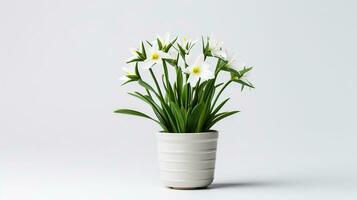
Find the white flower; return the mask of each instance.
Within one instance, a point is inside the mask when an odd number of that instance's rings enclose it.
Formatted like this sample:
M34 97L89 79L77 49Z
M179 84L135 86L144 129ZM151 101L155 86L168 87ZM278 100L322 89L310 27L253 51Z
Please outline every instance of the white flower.
M212 56L218 57L224 59L226 59L227 55L227 53L222 49L222 45L223 43L219 41L209 38L209 48L211 52Z
M233 54L231 54L227 53L227 50L226 52L226 59L225 59L227 62L227 67L232 68L234 68L238 66L236 58L237 57Z
M243 68L247 67L247 64L245 62L241 62L237 63L237 61L234 66L231 67L238 71L243 69Z
M120 79L121 81L126 82L130 80L132 80L126 76L125 77L124 75L120 77Z
M158 38L161 42L163 46L167 46L171 41L170 36L171 38L171 34L168 32L167 32L164 37L163 39L162 37L158 36Z
M135 73L129 69L125 67L122 68L122 69L125 73L127 75L135 75Z
M201 55L192 63L189 63L189 67L184 71L189 74L190 74L188 81L189 83L190 81L191 85L195 85L200 78L202 82L203 81L208 80L214 78L214 75L212 71L210 71L210 64L205 61L204 62L204 57L205 56Z
M143 67L144 69L148 69L152 67L153 65L157 64L161 64L163 58L171 58L170 54L164 52L160 50L159 49L157 43L155 42L152 47L150 47L149 51L148 51L146 60L144 62Z
M192 40L189 38L184 36L184 37L181 38L181 42L180 44L183 48L187 48L186 47L188 44L188 49L189 49L193 46L194 46L197 41L198 40Z
M135 73L127 68L125 67L122 68L122 69L125 73L125 75L121 76L120 79L121 80L125 82L131 80L128 76L131 75L135 75Z
M247 66L245 62L237 62L236 56L233 54L229 54L226 50L226 54L227 56L225 60L227 61L227 65L225 65L229 68L231 68L237 71L239 71L243 69Z
M241 62L242 63L237 63L233 66L228 66L234 69L239 72L240 70L244 70L242 69L249 67L245 64L247 63ZM248 79L250 76L250 71L246 72L238 79L245 81L245 82L249 82ZM233 77L237 79L239 77Z
M134 59L137 59L138 57L137 50L138 52L138 50L134 48L130 48L130 51L132 55L130 55L132 56L127 59L127 62L129 62Z

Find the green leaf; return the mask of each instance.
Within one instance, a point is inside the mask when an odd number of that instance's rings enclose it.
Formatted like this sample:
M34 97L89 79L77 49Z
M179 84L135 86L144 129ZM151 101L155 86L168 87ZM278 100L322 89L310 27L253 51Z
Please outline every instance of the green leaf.
M151 68L149 70L152 77L155 83L156 87L158 91L158 93L160 97L160 99L164 100L163 99L163 96L159 85L155 75L154 74Z
M182 92L183 82L182 71L180 67L176 67L176 87L177 101L181 107L182 103Z
M230 112L226 112L218 114L216 116L209 126L208 125L209 129L211 127L218 122L223 119L234 114L238 113L240 111L232 111Z
M177 41L178 37L175 38L175 39L166 46L164 52L168 52L169 50L176 41Z
M153 120L154 121L160 123L157 121L145 114L144 113L129 109L119 109L113 112L116 112L114 113L126 114L131 115L138 116Z
M139 76L135 75L128 75L126 76L132 80L137 81L135 80L139 80Z
M145 60L147 56L146 53L145 49L144 44L145 43L141 42L141 45L143 57Z
M147 44L152 47L153 45L147 40L146 39Z
M242 85L242 89L240 90L243 90L244 86L250 87L251 88L255 88L252 84L248 83L247 83L244 81L239 79L237 80L233 80L233 81L241 84Z
M162 43L159 38L157 38L157 42L159 50L162 50L163 46Z
M246 73L253 69L253 67L243 67L245 68L239 71L239 72L242 76Z
M138 62L146 60L145 59L138 57L140 58L135 58L131 60L126 62L127 63Z
M137 80L131 80L133 79L129 80L121 84L121 86L125 85L131 82L135 82Z
M160 123L160 126L166 131L171 127L169 126L168 125L168 120L165 116L162 109L158 106L152 98L151 96L146 96L138 92L134 92L136 93L129 93L129 95L131 95L145 102L151 106Z
M167 118L172 128L171 132L179 132L177 126L177 124L175 122L176 120L173 113L172 112L170 108L165 102L161 102L161 106L162 106L164 112L163 112Z
M216 97L213 103L212 107L214 107L217 101L222 93L225 89L232 81L231 79L230 81L229 81L224 85L216 96Z
M220 103L215 109L212 113L212 115L214 115L224 106L226 102L228 102L230 98L227 98L227 99Z
M176 104L173 102L171 102L170 105L171 109L173 112L175 116L177 127L177 128L180 132L184 132L185 130L185 123L184 116L181 115L181 111L177 104Z
M229 72L234 76L239 77L237 78L241 77L240 71L239 73L237 70L236 70L232 68L226 67L222 67L221 70Z
M176 45L178 46L179 50L180 53L183 58L185 58L186 54L186 52L184 48L182 48L180 44Z
M200 132L202 131L202 127L205 121L206 114L207 110L207 105L206 103L202 103L200 107L200 111L199 109L200 112L198 121L196 129L195 133L196 132Z
M220 83L215 86L216 89L224 84L225 83Z
M138 61L135 65L135 73L140 79L140 75L138 67Z
M176 66L177 64L176 59L165 59L166 62L173 66Z
M199 104L195 105L191 111L188 116L187 123L188 123L187 126L187 131L190 132L194 132L196 131L197 123L199 118L201 107L202 109L202 104Z
M167 66L166 61L163 60L163 64L164 74L165 81L167 90L166 91L168 96L170 100L174 101L175 99L174 100L174 95L173 90L171 84L169 80L169 76Z

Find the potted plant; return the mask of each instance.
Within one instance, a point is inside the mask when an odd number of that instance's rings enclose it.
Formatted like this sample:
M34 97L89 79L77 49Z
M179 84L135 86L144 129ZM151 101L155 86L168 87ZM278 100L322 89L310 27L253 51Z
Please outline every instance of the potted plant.
M157 123L163 129L156 134L158 149L161 182L168 187L180 189L187 189L207 187L213 182L218 132L211 128L221 120L238 112L234 111L221 112L222 107L228 102L229 98L223 100L219 99L223 91L232 83L238 83L243 91L244 87L255 88L247 79L246 75L253 68L235 63L235 58L231 56L222 48L221 43L209 37L202 37L199 42L178 37L172 38L168 36L164 38L158 37L153 41L140 42L139 48L131 50L133 55L126 63L134 65L129 69L123 68L126 74L121 79L125 82L122 84L135 83L142 87L144 92L133 92L129 94L147 103L152 109L155 118L136 110L126 109L118 109L115 113L127 114L147 118ZM225 73L229 75L222 80L218 79L218 76ZM195 50L200 51L194 56Z

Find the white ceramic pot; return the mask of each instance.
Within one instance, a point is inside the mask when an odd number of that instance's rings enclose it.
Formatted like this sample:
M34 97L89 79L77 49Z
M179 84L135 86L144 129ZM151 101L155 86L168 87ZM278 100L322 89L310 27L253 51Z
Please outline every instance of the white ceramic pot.
M194 133L163 133L161 132L156 135L157 139L160 174L160 179L165 186L177 189L191 189L207 187L213 182L214 174L218 134L217 130L212 132Z

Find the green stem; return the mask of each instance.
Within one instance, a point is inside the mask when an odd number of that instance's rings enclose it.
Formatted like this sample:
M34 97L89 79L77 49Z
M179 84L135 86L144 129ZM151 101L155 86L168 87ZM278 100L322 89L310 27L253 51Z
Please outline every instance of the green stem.
M215 76L217 76L220 70L219 67L221 60L222 59L218 59L215 70Z
M149 70L154 81L160 95L163 100L163 97L160 87L156 78L151 68Z
M159 94L147 83L143 80L141 79L138 80L138 81L140 85L146 89L148 89L148 90L153 92L157 97L159 100L161 98Z
M232 81L233 80L231 80L227 82L221 89L217 95L212 106L212 110L213 109L216 103L219 98L219 97L224 90Z
M173 91L172 88L171 84L169 80L169 76L166 62L163 59L162 61L163 63L164 75L166 83L167 90L168 90L167 92L169 95L170 100L173 101L174 101Z
M149 90L148 89L144 89L146 90L149 97L152 98L152 96Z

